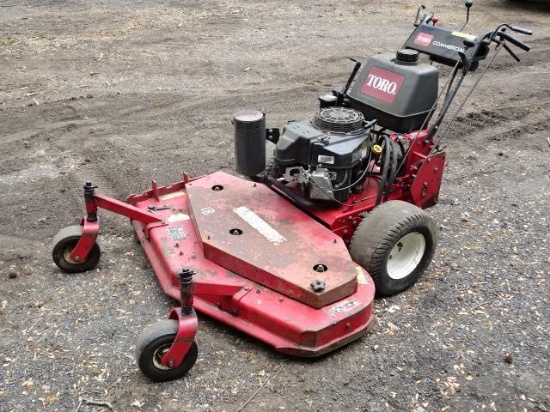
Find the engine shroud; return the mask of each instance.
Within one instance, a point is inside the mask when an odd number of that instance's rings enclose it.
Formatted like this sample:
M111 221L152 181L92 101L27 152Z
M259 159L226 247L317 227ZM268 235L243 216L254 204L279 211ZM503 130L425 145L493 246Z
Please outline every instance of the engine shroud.
M341 107L328 107L320 110L312 120L291 121L283 129L276 146L274 158L277 168L283 172L287 181L291 176L301 184L304 192L309 199L328 200L333 199L344 201L349 197L355 169L360 167L367 152L370 133L370 128L365 128L365 120L362 113L353 109Z

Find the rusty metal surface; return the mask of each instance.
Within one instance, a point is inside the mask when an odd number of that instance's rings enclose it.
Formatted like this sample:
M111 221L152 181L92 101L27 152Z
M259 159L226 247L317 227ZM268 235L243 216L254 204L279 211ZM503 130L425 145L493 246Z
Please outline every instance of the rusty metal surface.
M352 261L342 239L263 185L234 177L220 171L192 182L187 185L192 220L203 247L204 256L209 260L240 275L315 308L319 308L340 300L354 292L359 268ZM315 292L310 284L316 281L324 283L323 290Z

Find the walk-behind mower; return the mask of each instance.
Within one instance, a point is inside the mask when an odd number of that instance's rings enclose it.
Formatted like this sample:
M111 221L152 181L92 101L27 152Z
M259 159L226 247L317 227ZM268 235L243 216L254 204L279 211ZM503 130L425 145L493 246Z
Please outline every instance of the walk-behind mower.
M528 51L530 47L510 35L510 31L531 34L529 30L504 24L477 37L436 26L437 17L419 9L412 33L398 53L374 55L363 64L356 62L346 85L320 97L320 110L310 119L288 122L282 129L266 128L264 113L247 109L234 114L236 169L245 179L222 172L191 178L184 174L182 182L160 187L154 181L151 189L121 202L97 192L90 181L83 186L87 214L78 225L62 229L54 239L53 260L62 271L73 273L94 269L100 258L100 249L96 241L99 229L99 207L129 217L165 293L182 303L170 312L168 319L147 327L138 338L136 356L141 371L153 381L166 381L184 376L197 360L197 318L194 309L255 337L288 355L313 357L325 354L361 337L373 320L373 296L393 296L414 284L430 264L436 245L436 226L424 209L437 203L446 155L439 147L439 128L466 75L486 59L493 43L496 51L504 49L519 61L509 45ZM438 70L433 62L452 67L448 82L440 87ZM266 161L266 140L275 144L272 158Z

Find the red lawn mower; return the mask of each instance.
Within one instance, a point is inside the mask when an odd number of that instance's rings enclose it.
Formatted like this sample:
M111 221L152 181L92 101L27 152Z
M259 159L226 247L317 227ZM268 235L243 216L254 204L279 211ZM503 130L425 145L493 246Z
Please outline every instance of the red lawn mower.
M266 128L264 114L250 109L234 114L236 169L245 179L222 172L191 178L184 173L183 180L166 187L153 184L151 189L121 202L98 192L90 181L83 186L87 214L78 225L63 229L54 237L53 260L60 269L71 274L94 269L100 258L98 208L102 208L129 217L165 293L182 303L172 310L167 319L149 326L140 334L135 354L141 371L153 381L166 381L184 376L195 363L198 353L195 337L197 330L196 310L255 337L285 354L308 357L321 356L361 337L372 322L374 296L392 296L408 288L416 282L429 265L436 247L436 226L424 209L437 203L446 157L435 138L444 118L466 75L486 59L492 42L519 61L509 44L528 51L530 47L508 33L532 34L526 29L504 24L477 37L436 26L437 18L419 7L413 32L397 54L374 55L363 64L357 61L345 86L320 97L320 109L312 119L288 122L282 129ZM447 83L439 89L439 72L433 62L453 67ZM274 157L266 161L266 140L275 144Z

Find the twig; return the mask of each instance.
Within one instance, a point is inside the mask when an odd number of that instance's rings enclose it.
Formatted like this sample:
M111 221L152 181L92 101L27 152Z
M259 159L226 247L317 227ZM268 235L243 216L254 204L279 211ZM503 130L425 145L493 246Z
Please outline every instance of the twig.
M491 302L487 301L482 303L481 303L470 308L469 310L472 311L478 309L483 306Z
M270 380L269 376L260 386L250 397L240 408L235 411L235 412L239 412L243 410L251 401L258 393ZM273 377L273 380L275 380L279 374L284 368L284 365L279 368L279 369Z
M116 411L114 409L110 402L101 401L97 401L92 399L80 398L79 403L75 411L75 412L79 412L80 408L81 407L83 402L88 405L103 406L108 408L114 412Z
M36 322L27 329L25 333L26 333L30 332L39 321L38 319Z

